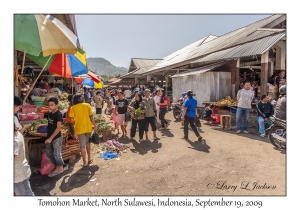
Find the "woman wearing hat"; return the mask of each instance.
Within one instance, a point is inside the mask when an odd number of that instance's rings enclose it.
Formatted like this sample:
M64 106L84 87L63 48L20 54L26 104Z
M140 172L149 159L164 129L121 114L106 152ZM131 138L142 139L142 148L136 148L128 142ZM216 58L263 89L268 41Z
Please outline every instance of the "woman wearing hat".
M202 140L202 138L196 126L195 127L196 116L200 116L198 115L197 106L197 100L193 97L194 95L192 91L190 89L187 93L187 97L189 97L185 100L184 105L182 117L182 121L184 125L184 137L181 139L185 139L188 140L188 127L189 123L190 125L193 130L195 134L198 138L198 142Z

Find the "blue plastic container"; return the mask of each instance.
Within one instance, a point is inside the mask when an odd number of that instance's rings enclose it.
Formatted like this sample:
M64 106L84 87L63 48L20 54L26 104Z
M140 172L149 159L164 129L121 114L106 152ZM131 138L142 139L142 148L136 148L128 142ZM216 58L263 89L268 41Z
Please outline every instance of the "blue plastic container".
M42 126L37 129L38 133L47 133L48 127L49 126Z

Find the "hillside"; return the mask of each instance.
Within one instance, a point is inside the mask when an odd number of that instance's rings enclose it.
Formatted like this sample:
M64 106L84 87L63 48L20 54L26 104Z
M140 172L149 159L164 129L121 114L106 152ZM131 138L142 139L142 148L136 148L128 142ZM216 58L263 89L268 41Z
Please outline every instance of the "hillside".
M103 58L98 57L96 58L87 58L87 60L88 68L93 71L97 74L101 76L107 75L108 76L112 77L115 75L119 74L123 75L127 73L128 71L129 70L123 67L117 67L110 63L110 62Z

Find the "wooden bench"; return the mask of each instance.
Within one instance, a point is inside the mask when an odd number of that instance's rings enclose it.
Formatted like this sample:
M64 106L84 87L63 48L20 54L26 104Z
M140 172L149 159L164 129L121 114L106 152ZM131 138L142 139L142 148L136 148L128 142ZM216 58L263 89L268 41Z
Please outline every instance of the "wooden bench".
M231 115L220 115L220 125L221 129L232 129L231 122Z

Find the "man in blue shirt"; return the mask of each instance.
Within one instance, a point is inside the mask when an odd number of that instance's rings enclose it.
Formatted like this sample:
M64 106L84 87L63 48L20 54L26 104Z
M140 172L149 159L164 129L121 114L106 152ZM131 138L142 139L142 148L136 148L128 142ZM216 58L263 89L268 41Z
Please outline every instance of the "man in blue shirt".
M184 103L184 107L182 116L182 120L184 124L184 137L181 139L185 139L188 140L188 127L189 123L190 125L193 130L195 134L198 138L198 142L202 140L202 138L196 126L195 127L196 116L199 117L197 109L197 100L193 97L194 95L192 91L190 89L187 93L187 98Z

